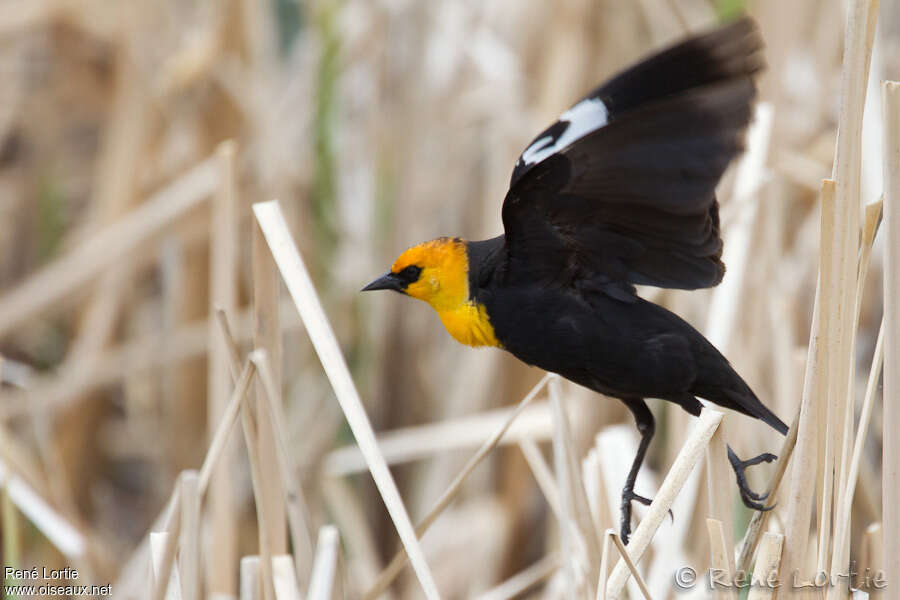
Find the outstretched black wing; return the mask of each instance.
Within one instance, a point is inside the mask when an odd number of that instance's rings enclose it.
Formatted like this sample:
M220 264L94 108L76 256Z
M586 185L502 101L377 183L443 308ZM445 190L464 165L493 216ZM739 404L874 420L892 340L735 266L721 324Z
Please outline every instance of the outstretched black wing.
M715 286L724 274L715 187L729 162L741 151L756 92L752 76L761 69L761 42L752 20L744 18L709 33L689 39L655 55L599 86L535 139L518 160L503 207L506 247L505 276L510 280L534 281L549 285L572 286L585 291L603 291L627 301L633 292L632 283L686 289Z

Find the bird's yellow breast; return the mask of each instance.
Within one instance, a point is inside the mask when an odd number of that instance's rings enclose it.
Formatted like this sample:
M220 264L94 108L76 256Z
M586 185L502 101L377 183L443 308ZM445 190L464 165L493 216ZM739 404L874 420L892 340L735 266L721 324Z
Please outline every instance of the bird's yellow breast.
M445 310L436 310L446 330L459 342L471 346L487 346L502 347L497 339L489 319L484 305L469 301L453 309Z

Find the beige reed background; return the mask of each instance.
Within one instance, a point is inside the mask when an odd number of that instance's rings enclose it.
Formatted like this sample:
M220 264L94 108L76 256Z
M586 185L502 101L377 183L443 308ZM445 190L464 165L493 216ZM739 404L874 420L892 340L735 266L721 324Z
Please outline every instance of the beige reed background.
M890 207L900 201L900 93L879 81L900 78L900 7L891 0L749 0L767 45L759 108L746 155L724 178L720 192L728 274L715 290L688 293L648 289L643 294L683 315L718 345L763 400L789 424L801 414L792 462L753 468L753 488L777 487L775 510L750 523L724 459L725 440L745 457L767 450L787 456L793 447L759 421L707 411L700 421L664 403L652 403L659 431L636 491L658 498L646 511L628 549L634 560L618 563L618 495L638 439L621 404L544 375L495 350L471 350L454 343L428 308L393 295L357 293L409 244L449 233L477 240L500 232L500 207L513 163L526 143L587 89L641 56L744 7L739 0L453 0L192 0L6 0L0 4L0 471L2 565L78 569L78 584L110 584L116 598L370 598L471 597L502 598L707 598L712 594L701 578L709 567L802 574L887 569L885 599L900 582L900 524L897 520L900 417L890 402L883 413L879 357L884 346L888 393L897 394L899 320L888 310L884 342L876 348L885 297L900 300L900 290L884 264L899 264L900 224ZM716 598L770 598L770 590L715 590ZM682 566L697 569L698 583L679 590L673 577ZM382 571L405 545L415 567ZM846 598L841 586L807 591L807 597ZM419 545L410 526L434 522ZM320 300L304 277L301 254ZM778 597L800 597L785 585ZM878 233L885 190L885 224Z

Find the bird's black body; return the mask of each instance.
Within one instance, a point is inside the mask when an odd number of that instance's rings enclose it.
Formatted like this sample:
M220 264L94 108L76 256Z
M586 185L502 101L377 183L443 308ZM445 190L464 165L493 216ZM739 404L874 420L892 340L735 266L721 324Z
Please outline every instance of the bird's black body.
M673 401L695 416L703 409L698 397L759 419L785 435L787 426L759 400L719 351L695 329L670 311L638 297L635 284L690 290L718 285L725 273L715 188L728 164L740 153L756 94L754 77L761 67L761 41L752 20L744 18L706 34L696 36L648 58L594 89L533 141L516 162L502 211L505 234L486 241L465 243L469 304L480 335L526 362L623 401L633 413L642 439L623 492L623 537L627 541L632 500L650 502L634 493L634 482L655 428L645 397ZM427 295L433 289L419 282L432 265L415 263L415 252L365 289L390 289ZM743 462L730 452L744 503L763 510L762 497L748 490L743 468L774 457L768 454ZM484 334L482 307L494 337ZM459 328L458 312L444 320ZM432 303L440 313L456 309Z
M572 288L542 287L504 284L504 238L500 236L490 240L468 243L470 288L476 301L485 306L496 335L503 347L525 363L550 371L598 392L629 401L651 397L675 402L694 415L699 415L702 406L697 397L762 420L783 434L787 432L787 426L762 403L716 348L690 324L664 308L635 296L625 300L603 293L584 293Z

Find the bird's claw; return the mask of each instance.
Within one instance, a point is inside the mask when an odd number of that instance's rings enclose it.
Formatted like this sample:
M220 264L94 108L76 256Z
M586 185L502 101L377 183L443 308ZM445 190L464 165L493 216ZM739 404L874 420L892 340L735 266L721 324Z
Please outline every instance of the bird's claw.
M757 456L747 460L741 460L734 452L730 446L727 447L728 457L736 476L738 486L741 498L744 504L749 508L760 511L767 511L773 509L775 505L767 506L762 503L768 498L769 493L757 494L751 490L747 481L745 473L746 468L765 462L772 462L778 458L770 453L763 453Z
M623 544L627 545L630 537L631 529L631 518L632 514L631 501L637 501L646 506L651 506L652 500L643 496L636 494L631 487L626 486L623 490L621 507L622 513L622 520L620 525L621 529L621 537ZM670 508L668 512L670 517L674 520L674 516Z

